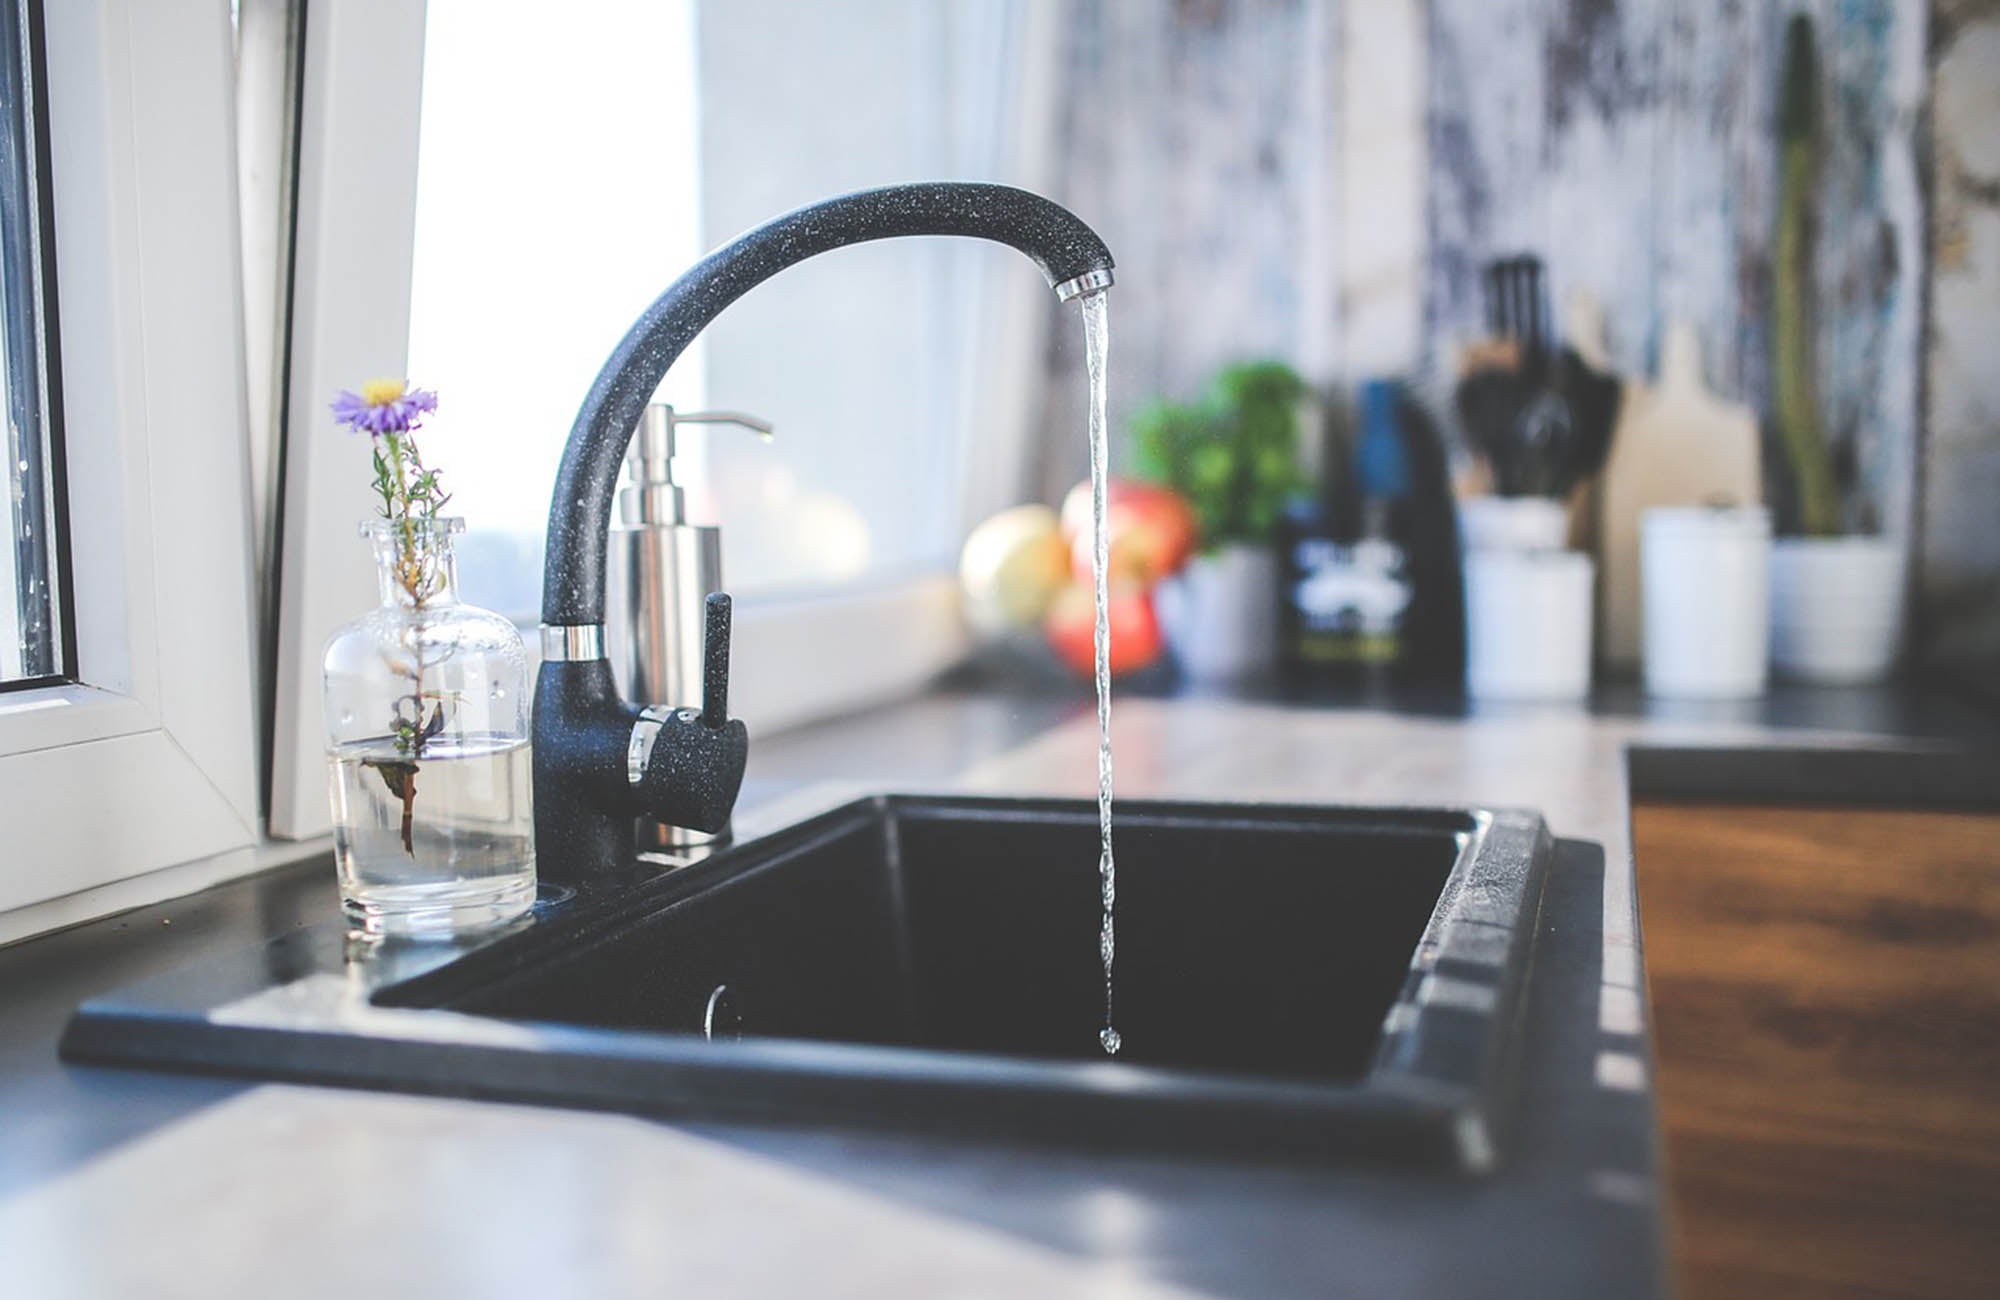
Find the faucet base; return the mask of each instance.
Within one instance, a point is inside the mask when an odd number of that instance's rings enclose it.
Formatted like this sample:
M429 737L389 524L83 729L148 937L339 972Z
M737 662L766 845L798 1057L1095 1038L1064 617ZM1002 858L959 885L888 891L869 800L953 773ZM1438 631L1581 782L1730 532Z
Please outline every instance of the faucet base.
M728 824L747 762L748 734L740 720L711 725L700 714L684 709L647 719L619 699L608 660L545 660L536 682L534 766L536 851L542 877L566 885L627 871L637 852L633 820L643 817L705 833L719 832ZM634 781L629 768L633 730L644 720L654 732L643 770Z

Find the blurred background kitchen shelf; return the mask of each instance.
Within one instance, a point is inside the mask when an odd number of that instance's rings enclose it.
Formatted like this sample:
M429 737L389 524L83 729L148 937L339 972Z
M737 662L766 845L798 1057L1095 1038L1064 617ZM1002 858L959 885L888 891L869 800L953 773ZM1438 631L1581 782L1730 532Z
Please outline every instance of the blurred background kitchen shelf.
M2000 20L1995 5L1639 0L1584 7L1515 0L1418 4L1149 5L1108 2L1067 10L1055 192L1096 221L1122 259L1114 310L1113 427L1129 429L1159 400L1198 401L1225 368L1255 359L1290 366L1312 394L1300 441L1301 494L1339 494L1340 460L1321 453L1317 421L1358 430L1366 382L1396 377L1442 432L1460 493L1544 493L1569 505L1567 544L1598 560L1597 676L1629 681L1639 669L1638 515L1658 505L1769 505L1775 626L1757 626L1749 654L1776 656L1781 673L1841 677L1785 649L1807 621L1787 549L1877 550L1873 575L1848 567L1833 581L1841 645L1885 637L1903 661L1994 693L2000 654L2000 397L1971 356L2000 318L2000 215L1990 202ZM1580 418L1571 450L1496 473L1491 438L1460 380L1518 368L1527 385L1515 401L1532 414L1543 368ZM1053 503L1081 476L1082 357L1072 330L1051 336L1033 494ZM1800 506L1801 468L1785 426L1803 408L1836 490L1831 522ZM1113 460L1128 473L1160 478L1129 445ZM1821 544L1792 537L1830 527L1851 539ZM1173 638L1141 634L1171 666Z

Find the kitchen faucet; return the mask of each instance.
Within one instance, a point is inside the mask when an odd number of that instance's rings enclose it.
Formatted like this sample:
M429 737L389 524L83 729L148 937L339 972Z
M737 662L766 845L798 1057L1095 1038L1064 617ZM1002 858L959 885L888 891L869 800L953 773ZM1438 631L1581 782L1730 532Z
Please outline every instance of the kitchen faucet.
M1110 286L1114 261L1101 239L1075 215L1041 196L1001 185L947 182L901 185L863 191L809 205L750 231L696 263L645 310L606 360L576 416L560 465L549 518L542 612L542 656L533 709L533 770L538 867L547 879L569 883L619 869L633 858L636 817L705 832L719 831L729 820L745 770L749 742L743 722L726 717L730 600L719 592L706 598L702 710L646 706L622 700L605 653L606 554L620 464L654 390L690 341L729 304L778 271L814 255L847 245L900 236L953 235L987 239L1014 247L1034 261L1062 301Z

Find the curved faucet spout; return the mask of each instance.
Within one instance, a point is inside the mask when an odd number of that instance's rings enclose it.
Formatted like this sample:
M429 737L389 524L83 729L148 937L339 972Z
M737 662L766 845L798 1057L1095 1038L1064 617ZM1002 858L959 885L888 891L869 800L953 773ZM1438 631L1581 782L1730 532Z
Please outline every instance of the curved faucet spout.
M724 308L771 275L805 258L845 245L907 235L960 235L1006 243L1031 257L1062 299L1109 287L1113 263L1103 242L1073 214L1041 197L1001 185L935 182L864 191L806 207L751 231L694 265L644 312L609 357L586 396L565 449L551 506L543 600L543 660L536 683L533 753L537 855L545 876L570 882L617 867L631 856L635 816L711 833L725 828L744 774L748 741L743 722L724 718L719 684L728 667L727 597L710 595L704 654L706 708L636 708L620 698L603 646L608 531L621 462L651 394L687 345Z
M968 236L1005 243L1030 257L1062 298L1110 286L1114 261L1101 239L1076 216L1041 196L1005 186L972 183L923 183L863 191L805 207L752 230L703 259L666 290L637 320L600 370L577 416L560 466L549 519L542 613L544 625L559 627L599 624L605 619L605 551L620 464L645 406L670 366L695 336L729 304L775 273L810 256L851 244L912 235Z

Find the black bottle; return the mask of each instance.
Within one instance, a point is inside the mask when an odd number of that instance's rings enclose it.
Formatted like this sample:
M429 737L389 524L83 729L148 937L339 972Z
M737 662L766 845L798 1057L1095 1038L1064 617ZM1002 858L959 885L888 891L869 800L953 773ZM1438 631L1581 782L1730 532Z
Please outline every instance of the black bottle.
M1287 502L1276 532L1280 666L1287 676L1319 680L1344 676L1351 665L1350 632L1339 620L1298 599L1304 583L1344 561L1356 508L1351 470L1352 446L1340 403L1330 402L1320 409L1322 436L1306 450L1312 486Z
M1317 500L1296 502L1280 532L1281 635L1286 668L1292 675L1339 685L1446 684L1458 682L1463 669L1463 613L1454 516L1442 446L1430 421L1395 381L1375 380L1362 387L1360 428L1350 447L1327 458L1333 472Z

